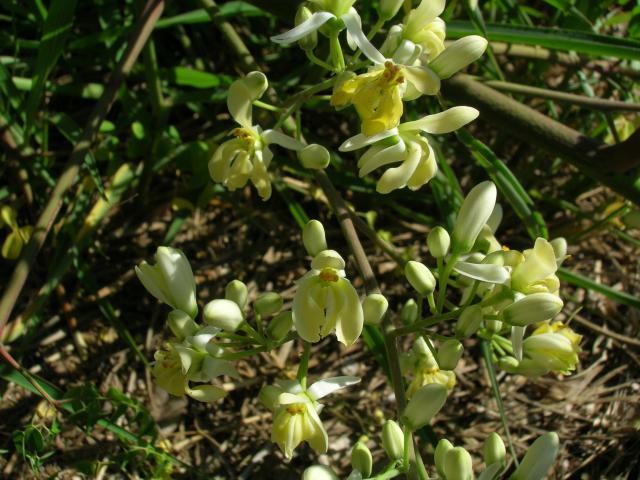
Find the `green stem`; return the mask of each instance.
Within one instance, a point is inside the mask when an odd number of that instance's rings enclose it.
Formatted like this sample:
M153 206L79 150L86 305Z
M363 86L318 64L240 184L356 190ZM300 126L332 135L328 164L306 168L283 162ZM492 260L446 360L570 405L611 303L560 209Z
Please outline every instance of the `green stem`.
M332 72L335 70L333 66L317 57L311 50L305 50L308 59L313 63L327 70Z
M307 390L307 381L308 365L310 354L310 349L311 345L309 342L303 341L303 351L297 373L297 379L300 383L303 390Z
M455 253L452 253L438 281L438 297L436 307L436 312L441 313L443 308L446 296L447 286L448 280L451 273L457 261L459 254Z
M430 313L434 314L437 312L434 295L432 291L431 293L428 294L427 298L429 306Z
M275 106L260 100L254 100L253 103L254 106L264 109L269 111L278 113L282 112L282 108Z
M443 321L445 321L458 318L464 309L458 309L444 314L431 316L417 321L411 325L400 327L395 329L390 333L395 337L402 336L418 332L424 329L437 324Z
M512 441L504 407L501 397L491 357L490 344L485 340L481 340L481 347L484 358L487 370L490 380L493 393L497 403L501 420L505 433L510 452L517 467L519 464L514 446Z
M334 32L330 37L330 52L331 58L334 63L333 71L337 73L342 73L345 69L345 63L343 54L339 38L339 32Z

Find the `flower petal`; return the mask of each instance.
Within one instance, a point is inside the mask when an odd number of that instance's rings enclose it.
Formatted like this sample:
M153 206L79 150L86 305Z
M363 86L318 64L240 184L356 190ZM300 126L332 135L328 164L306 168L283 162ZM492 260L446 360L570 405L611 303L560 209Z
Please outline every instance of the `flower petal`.
M396 189L404 187L415 171L420 160L422 152L415 142L410 142L407 146L407 155L405 160L400 166L393 168L389 168L383 175L377 183L376 190L380 193L386 194Z
M263 132L262 136L265 141L270 144L276 144L281 146L287 149L295 151L299 151L303 149L305 145L299 141L281 132L274 130L269 129Z
M389 147L383 148L379 150L373 150L371 156L367 155L369 152L365 153L362 158L362 161L360 165L359 176L362 177L382 166L392 163L403 162L408 154L406 145L403 140Z
M314 400L318 400L338 390L360 382L360 378L352 376L341 376L324 379L322 379L315 382L307 389L307 394L311 396Z
M513 326L511 332L511 342L512 344L514 357L520 362L523 358L523 343L524 335L526 330L526 326Z
M197 386L192 389L190 388L186 388L187 395L196 400L203 402L209 403L214 402L226 396L227 392L223 389L219 387L212 385L200 385L202 386Z
M316 275L305 279L299 282L294 296L292 309L294 325L299 336L305 341L313 343L320 340L320 332L325 320L324 311L310 293L310 290L320 281Z
M455 264L454 269L455 271L464 276L487 283L500 284L504 284L509 278L509 273L505 267L493 264L483 264L464 262L460 261Z
M227 103L228 109L233 118L241 125L246 128L250 128L252 123L252 102L261 97L268 87L268 82L266 77L262 72L254 71L248 74L244 77L233 82L229 88L227 99Z
M428 67L408 66L405 69L406 80L416 88L421 94L428 95L434 95L438 93L440 89L440 77Z
M479 113L475 108L464 106L456 106L437 114L429 115L417 120L401 124L397 129L402 132L422 130L421 131L432 134L442 134L454 131L474 120L478 117Z
M335 326L337 339L346 346L353 344L358 338L362 332L364 321L364 316L359 297L355 289L347 279L339 279L338 288L342 291L345 297L345 305L341 310Z
M292 29L282 34L271 37L271 41L281 44L289 44L297 41L317 30L328 21L333 18L337 18L330 12L321 11L313 14L308 19Z
M382 64L385 62L385 58L369 41L362 30L361 20L356 10L352 6L348 12L341 17L352 39L358 46L364 55L376 64Z
M367 136L361 133L350 138L343 142L338 151L346 152L353 151L375 143L381 140L397 135L398 131L397 127L392 129L387 130L371 136Z

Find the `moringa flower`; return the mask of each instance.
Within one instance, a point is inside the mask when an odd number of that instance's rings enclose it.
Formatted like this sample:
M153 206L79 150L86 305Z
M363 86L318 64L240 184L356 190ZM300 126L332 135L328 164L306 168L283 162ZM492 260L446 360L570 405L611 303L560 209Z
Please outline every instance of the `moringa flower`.
M344 376L319 380L304 391L299 381L284 381L279 385L262 387L259 397L265 406L274 412L274 418L271 439L280 447L286 458L291 459L293 451L301 442L306 441L317 453L325 453L328 448L328 438L327 433L319 417L319 413L322 407L318 400L333 392L359 382L360 378Z
M555 274L558 268L556 256L554 249L551 243L542 238L537 238L533 249L525 250L519 258L520 262L514 266L511 276L511 288L522 293L527 294L549 292L557 295L559 287L559 280Z
M156 250L156 265L150 265L145 261L135 268L135 272L141 282L149 292L160 301L186 313L193 319L197 314L198 310L195 293L195 282L189 262L181 250L162 246Z
M449 392L453 389L456 383L456 377L454 371L440 369L438 363L426 343L424 339L420 337L415 342L411 352L401 357L401 365L403 373L412 375L412 379L407 389L406 394L410 399L422 386L435 383L445 386Z
M356 290L345 277L345 262L339 254L332 250L325 250L320 252L313 258L310 271L299 280L292 307L294 325L300 337L309 342L316 342L335 329L338 340L345 345L350 345L355 342L362 332L364 319L363 310Z
M243 187L250 179L263 200L269 200L272 190L271 181L267 170L274 156L269 147L272 143L293 151L300 152L305 149L305 145L297 140L282 133L274 130L263 131L259 125L252 125L252 103L262 97L269 85L266 76L260 72L255 71L236 81L230 86L227 99L227 104L230 114L240 126L232 130L231 134L234 138L223 143L216 150L208 165L210 175L214 181L224 184L230 191ZM315 146L316 149L324 149L320 146Z
M422 136L420 132L432 134L442 134L451 132L474 120L478 115L478 111L472 107L458 106L437 114L429 115L417 120L401 124L395 128L390 129L371 136L359 134L346 140L338 149L345 152L370 147L358 160L359 176L362 177L375 170L386 165L400 163L397 167L388 168L379 180L376 188L379 193L387 193L406 186L412 190L416 190L428 182L437 173L437 165L435 155L426 137Z

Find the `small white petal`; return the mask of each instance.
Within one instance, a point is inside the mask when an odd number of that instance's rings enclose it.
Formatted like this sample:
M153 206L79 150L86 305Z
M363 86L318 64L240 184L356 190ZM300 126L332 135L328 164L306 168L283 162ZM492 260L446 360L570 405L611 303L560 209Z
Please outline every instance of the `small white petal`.
M338 390L360 382L360 378L352 376L341 376L325 379L323 379L316 382L308 388L307 392L314 400L318 400Z
M361 164L360 165L359 176L362 177L382 166L392 163L400 162L404 161L408 153L407 150L407 146L402 140L396 144L379 150L373 150L374 155L368 156L367 154L363 155Z
M433 71L427 67L408 66L404 68L407 82L414 86L421 94L428 95L434 95L438 93L440 89L440 77Z
M506 268L498 265L490 264L483 264L464 262L457 262L454 268L455 271L467 277L484 282L496 284L504 284L509 278L509 274Z
M454 131L474 120L478 117L479 113L475 108L464 106L456 106L437 114L429 115L417 120L401 124L397 129L402 132L411 131L422 131L432 134L442 134Z
M369 41L363 32L360 18L356 10L352 6L348 12L341 17L352 39L358 46L364 55L376 64L382 64L385 62L385 58Z
M317 30L328 21L333 18L335 18L335 16L329 12L316 12L304 22L292 29L282 34L271 37L271 40L276 43L283 44L289 44L297 41Z
M421 156L421 150L414 142L408 143L407 153L408 153L407 157L400 166L393 168L389 168L380 179L377 184L376 190L380 193L386 194L396 189L404 187L415 171L419 163Z
M342 145L339 147L339 151L346 152L353 151L375 143L381 140L397 135L398 131L397 127L392 129L387 130L371 136L367 136L361 133L354 136L344 141Z
M262 138L268 143L271 144L276 144L281 146L287 149L295 151L299 151L303 149L305 145L299 141L285 134L275 130L267 130L262 134Z

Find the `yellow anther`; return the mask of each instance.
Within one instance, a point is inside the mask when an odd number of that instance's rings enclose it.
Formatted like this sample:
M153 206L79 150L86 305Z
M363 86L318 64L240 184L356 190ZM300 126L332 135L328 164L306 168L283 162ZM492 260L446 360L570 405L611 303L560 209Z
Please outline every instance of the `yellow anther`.
M286 407L286 410L290 415L303 414L305 410L305 408L303 404L294 404Z
M322 281L327 282L336 282L339 280L339 276L337 274L334 269L329 268L325 268L320 272L319 276Z

